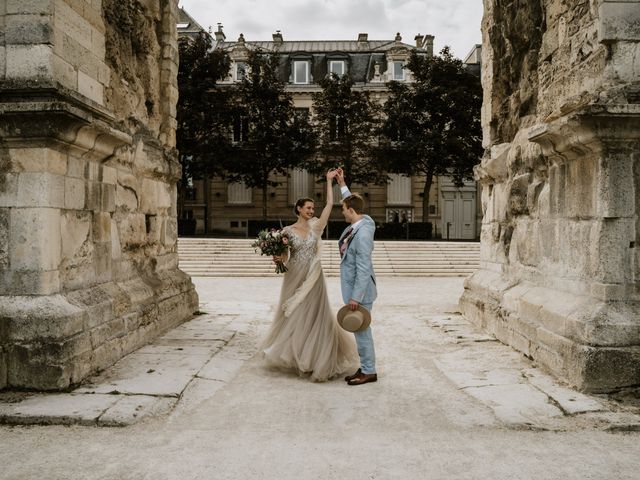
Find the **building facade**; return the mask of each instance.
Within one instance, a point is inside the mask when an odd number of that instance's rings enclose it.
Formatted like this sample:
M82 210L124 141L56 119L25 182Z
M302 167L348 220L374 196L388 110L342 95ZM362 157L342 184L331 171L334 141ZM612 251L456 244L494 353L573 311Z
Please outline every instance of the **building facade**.
M296 111L312 114L312 95L321 91L318 80L333 73L340 75L348 74L353 80L355 89L368 92L374 100L382 104L388 97L387 81L413 82L411 72L404 68L412 50L418 50L432 56L434 36L416 34L414 44L406 44L398 33L393 40L369 40L367 33L360 33L356 40L328 41L285 41L280 31L274 33L271 41L247 41L242 34L233 42L228 42L220 25L215 35L215 48L225 50L232 62L229 76L221 83L231 85L240 81L246 71L249 54L254 49L279 53L281 60L281 74L287 91L292 95ZM197 220L197 233L232 235L246 236L248 221L262 218L262 194L258 189L250 189L239 183L230 184L219 178L193 182L190 199L186 201L184 211L186 216ZM479 194L476 182L470 182L461 189L455 187L449 178L435 178L430 193L428 219L433 225L433 236L438 238L475 239L479 236L480 212L477 200ZM356 185L351 188L365 196L366 212L378 223L398 221L419 222L423 220L422 202L424 178L393 175L387 185ZM269 218L286 224L294 220L292 208L298 198L309 197L323 204L324 186L305 170L292 170L287 177L275 178L281 185L271 189L267 195ZM341 220L339 195L336 191L336 207L331 219ZM478 58L477 45L467 59L472 63ZM241 128L233 134L242 137Z

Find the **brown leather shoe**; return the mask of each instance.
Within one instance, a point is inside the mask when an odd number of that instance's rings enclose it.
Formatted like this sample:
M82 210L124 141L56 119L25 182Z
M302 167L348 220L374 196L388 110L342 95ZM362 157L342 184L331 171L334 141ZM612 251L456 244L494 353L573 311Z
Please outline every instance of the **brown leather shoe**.
M362 372L360 368L352 375L349 375L344 378L344 380L348 382L349 381L356 378L362 374Z
M375 373L371 374L367 374L361 373L360 375L348 381L348 385L360 385L371 382L376 382L377 380L377 374Z

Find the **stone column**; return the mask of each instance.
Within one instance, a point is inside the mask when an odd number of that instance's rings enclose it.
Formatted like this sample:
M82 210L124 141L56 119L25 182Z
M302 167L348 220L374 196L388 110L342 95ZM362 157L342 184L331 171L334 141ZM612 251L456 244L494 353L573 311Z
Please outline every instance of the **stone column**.
M112 363L160 333L190 317L197 307L197 296L189 277L179 270L177 256L176 183L181 174L175 150L177 47L176 22L177 0L109 0L85 2L66 0L7 0L0 3L0 26L5 27L0 39L0 388L64 389Z
M593 0L571 3L549 0L528 3L526 8L485 0L485 17L483 21L483 84L485 91L483 114L485 156L476 170L477 179L483 183L483 222L481 240L481 269L466 281L460 305L465 315L575 387L590 391L605 391L640 384L640 276L638 251L640 198L640 1Z

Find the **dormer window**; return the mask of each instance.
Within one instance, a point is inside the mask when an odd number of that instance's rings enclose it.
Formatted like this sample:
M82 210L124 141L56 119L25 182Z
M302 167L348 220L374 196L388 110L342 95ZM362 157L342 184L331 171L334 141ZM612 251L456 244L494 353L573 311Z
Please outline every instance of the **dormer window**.
M329 63L329 73L337 75L338 77L342 77L346 72L346 66L345 61L341 60L331 60Z
M393 64L393 80L399 81L403 81L405 78L405 74L404 70L405 62L403 61L394 61Z
M241 81L245 79L247 74L247 64L243 62L237 62L236 65L236 81Z
M309 80L309 61L293 61L293 72L294 76L293 81L294 84L306 84L310 83Z

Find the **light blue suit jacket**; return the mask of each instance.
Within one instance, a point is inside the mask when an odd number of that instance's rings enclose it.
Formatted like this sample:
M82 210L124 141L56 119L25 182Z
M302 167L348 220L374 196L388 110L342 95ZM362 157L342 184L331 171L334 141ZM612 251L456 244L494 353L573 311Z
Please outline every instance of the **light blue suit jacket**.
M344 303L346 304L352 299L361 304L372 304L377 297L376 280L372 262L372 254L374 246L375 222L368 215L364 215L361 224L358 225L341 261L340 271L341 289ZM350 195L349 190L343 193L343 199ZM342 239L348 231L348 227L343 232L340 238Z

